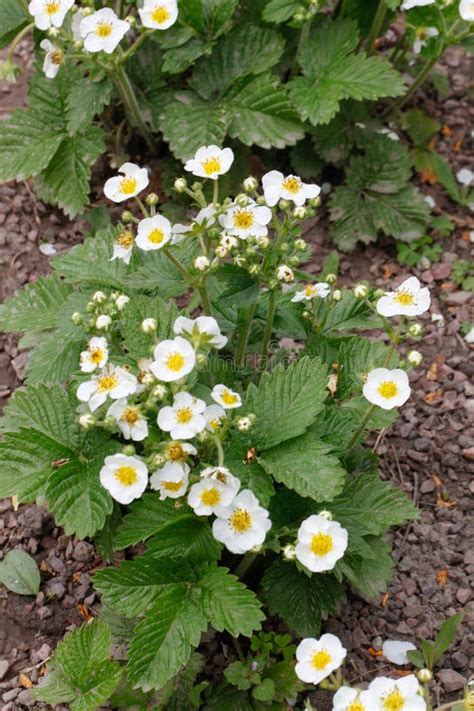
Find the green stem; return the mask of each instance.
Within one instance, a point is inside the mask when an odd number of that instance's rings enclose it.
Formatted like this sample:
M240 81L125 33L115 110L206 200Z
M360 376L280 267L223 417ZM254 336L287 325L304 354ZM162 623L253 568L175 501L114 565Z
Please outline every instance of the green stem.
M405 104L423 83L429 74L441 55L432 58L425 64L408 89L404 96L402 96L399 100L395 102L394 107L395 111L401 109Z
M384 0L380 0L379 4L372 23L367 39L367 51L370 56L373 53L375 48L374 46L375 40L379 37L385 17L387 11L387 7Z
M237 566L233 572L234 575L240 578L242 578L248 570L255 560L258 555L259 554L254 552L248 551Z
M169 250L168 248L164 247L163 252L168 259L173 263L180 273L188 283L192 283L192 277L183 265L179 261Z
M125 62L129 57L135 53L147 37L149 32L144 31L139 37L123 54L120 59L121 64Z
M462 703L463 699L455 701L446 703L436 708L435 711L448 711L448 709L451 709L457 705Z
M148 212L146 208L141 199L137 196L136 195L135 200L140 210L146 219L147 218L149 217Z
M245 363L245 358L248 341L251 331L252 321L256 310L258 296L245 308L243 316L244 322L237 342L235 354L235 360L238 367L244 367Z
M222 444L218 436L213 436L213 440L217 450L218 456L218 466L220 467L224 466L224 452Z
M276 308L276 290L270 291L268 307L267 316L262 342L261 358L259 365L259 371L263 372L266 368L268 362L269 356L268 350L273 330L273 324Z
M8 62L12 61L13 56L16 48L23 38L35 27L35 23L30 23L19 32L14 39L12 43L8 52L7 59Z
M133 124L137 127L142 136L152 151L156 153L156 144L155 139L150 129L143 118L134 90L128 76L120 64L112 75L124 103L129 114Z
M212 202L214 206L216 206L218 201L219 189L218 179L214 179Z
M294 61L290 71L289 79L294 77L298 74L299 64L299 56L303 47L307 40L309 34L311 22L307 22L301 27L300 34L297 49L295 53Z
M212 315L212 310L211 303L206 283L203 281L201 285L197 287L198 292L200 296L201 303L203 310L204 314L208 316Z
M376 407L376 404L370 404L361 421L358 427L355 431L348 443L347 448L348 453L350 452L365 428Z

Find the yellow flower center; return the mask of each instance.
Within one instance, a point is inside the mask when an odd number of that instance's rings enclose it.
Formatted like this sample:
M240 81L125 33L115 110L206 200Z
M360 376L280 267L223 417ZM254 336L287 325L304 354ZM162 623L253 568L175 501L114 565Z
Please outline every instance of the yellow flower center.
M158 24L161 24L167 21L170 17L170 13L168 9L164 6L158 6L152 11L151 16L153 21Z
M58 49L56 49L49 54L49 57L52 63L56 65L60 65L63 61L63 53Z
M173 442L168 445L167 450L167 459L170 461L182 461L186 459L187 455L182 446L181 442Z
M301 188L302 184L300 179L296 176L287 176L282 183L282 187L287 191L293 194L295 194L299 192Z
M221 424L220 420L218 419L214 419L209 422L211 429L215 431L218 430Z
M347 711L365 711L365 708L363 704L358 700L356 700L347 707Z
M164 489L171 492L177 492L182 486L182 480L181 480L177 482L167 481L163 481L162 484Z
M60 7L60 3L53 0L53 1L50 2L46 2L45 7L45 12L49 15L53 15L57 13L59 11Z
M316 288L312 285L307 285L304 290L304 293L307 297L315 295L316 291Z
M89 351L89 359L92 363L97 364L99 364L102 360L104 356L104 352L100 349L96 348L98 349L93 349Z
M124 486L130 486L137 482L138 478L137 473L135 468L130 466L122 466L117 469L115 473L115 478Z
M380 383L377 389L380 396L386 399L390 399L394 397L398 394L398 388L395 382L391 381L384 381Z
M221 160L217 157L211 157L202 162L202 166L205 174L209 176L220 171L221 171Z
M333 540L331 535L319 532L312 536L310 547L311 552L319 556L324 556L328 554L333 548Z
M123 412L120 419L131 425L135 424L140 419L140 415L137 409L132 407L127 407Z
M405 290L400 290L396 292L394 299L397 303L403 306L407 306L411 305L415 302L415 298L413 294L409 291Z
M402 694L398 688L396 688L384 697L382 701L384 710L387 711L402 711L405 705L405 698Z
M327 665L331 662L331 656L325 648L313 654L311 661L311 664L316 670L321 671L325 669Z
M164 241L165 236L163 231L157 228L155 228L148 234L148 239L151 243L156 244L160 244Z
M124 248L129 248L133 245L134 241L134 237L130 230L124 230L118 237L116 241L118 245Z
M419 28L416 30L416 34L417 36L420 40L424 40L427 36L427 29L425 28Z
M169 354L166 358L166 367L174 372L179 372L183 368L185 364L185 360L182 354L178 352Z
M184 407L186 408L181 408L176 411L176 419L179 424L187 424L193 419L193 413L190 407Z
M235 394L227 390L224 390L221 396L222 401L227 405L234 405L237 401L238 403L238 396Z
M251 516L247 510L243 509L236 509L229 519L229 522L234 531L239 534L244 533L250 529L252 524L252 520Z
M252 212L249 210L240 210L235 213L233 218L234 222L234 227L241 229L248 229L253 226L254 222L254 218Z
M113 26L111 22L106 22L102 21L97 24L95 32L97 36L102 38L106 38L110 36L113 30ZM121 187L123 193L128 194L134 191L135 187L129 189L125 189L122 184L127 183L131 184L133 181L134 187L136 184L135 179L131 178L125 178L122 180Z
M219 503L221 499L221 495L219 491L214 487L204 490L201 494L201 501L204 505L209 506L214 506Z
M118 383L118 377L115 375L105 375L98 379L98 387L99 391L104 392L109 391L115 387Z

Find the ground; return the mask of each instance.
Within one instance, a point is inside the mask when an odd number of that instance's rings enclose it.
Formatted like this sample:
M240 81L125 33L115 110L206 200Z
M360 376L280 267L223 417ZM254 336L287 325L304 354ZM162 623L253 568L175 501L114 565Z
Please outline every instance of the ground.
M394 427L371 443L382 456L381 473L408 493L420 507L420 519L394 533L395 576L385 597L370 602L353 593L340 617L325 624L325 630L338 634L349 651L346 675L351 682L365 682L378 673L397 673L397 669L376 654L385 639L431 638L446 617L463 610L465 619L452 649L444 656L444 670L435 677L434 694L442 703L456 697L474 670L474 524L471 513L474 488L474 397L472 349L459 331L461 324L472 319L472 294L462 291L450 280L452 260L472 258L468 218L437 185L422 188L435 199L437 212L453 216L457 230L445 243L441 263L412 270L430 289L433 300L432 313L441 315L437 321L424 317L426 335L418 346L425 361L412 377L413 395ZM3 711L48 708L32 700L29 688L44 671L44 663L66 630L97 612L98 602L90 584L91 572L103 563L88 542L79 542L64 535L44 509L34 506L22 506L15 512L9 499L0 502L0 557L10 549L21 546L36 558L42 573L42 587L36 599L14 595L0 587L0 694ZM36 198L29 183L0 185L0 256L2 300L28 282L49 271L48 257L40 251L41 244L50 243L59 253L82 239L80 222L69 223L60 212L44 206ZM464 97L469 67L463 55L454 50L443 64L451 79L451 94L441 103L433 93L419 93L415 102L446 127L436 145L456 170L468 164L472 151L471 125L474 111ZM364 279L383 287L398 282L407 270L396 263L393 243L386 241L342 258L341 275L348 284ZM12 391L22 383L25 355L14 336L5 336L0 346L0 405L4 405ZM314 270L319 269L323 256L332 249L327 237L327 222L324 206L315 226L309 225L307 236L314 243ZM0 86L0 110L5 115L25 100L24 80L15 88ZM316 694L318 711L330 709L327 691ZM19 57L28 72L29 48L26 42L19 47ZM217 662L224 660L224 651L216 640L211 646Z

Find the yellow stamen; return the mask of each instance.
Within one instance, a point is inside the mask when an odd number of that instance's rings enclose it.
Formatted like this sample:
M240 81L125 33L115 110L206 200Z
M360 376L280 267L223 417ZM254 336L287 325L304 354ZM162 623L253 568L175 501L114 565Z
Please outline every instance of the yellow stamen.
M396 688L384 697L382 701L384 710L387 711L402 711L405 705L405 698L402 694L398 688Z
M168 481L164 481L162 482L163 488L167 490L168 491L175 492L179 491L182 486L182 480L181 480L177 482Z
M185 364L185 360L183 356L178 352L170 354L166 357L166 367L174 372L179 372L183 368Z
M120 246L127 249L131 247L134 243L134 239L133 235L130 230L125 230L117 237L116 243Z
M56 65L60 65L63 61L64 56L62 52L58 49L55 50L51 52L50 51L49 57L52 63Z
M301 180L296 176L291 176L291 175L284 179L282 183L282 187L290 193L295 194L299 192L302 186Z
M333 540L331 535L319 532L312 536L310 547L311 552L319 556L324 556L328 554L333 548Z
M164 241L165 236L163 231L157 228L155 228L149 233L148 238L148 240L154 244L160 244Z
M98 390L102 392L108 391L114 388L118 383L118 377L115 375L105 375L100 377L98 381Z
M221 160L217 157L211 157L202 162L202 166L205 174L209 176L220 171L221 171Z
M111 22L104 22L102 21L97 24L95 32L97 36L102 38L106 38L110 36L113 30L113 26ZM126 178L122 181L122 185L126 181L132 182L136 185L135 179L131 178ZM122 191L126 194L133 192L135 188L128 190L122 187Z
M306 297L313 296L316 292L316 288L312 285L307 285L304 290L304 293Z
M151 12L151 17L154 22L158 24L162 24L167 21L170 17L170 13L168 9L164 6L158 6Z
M48 15L53 15L55 14L59 11L60 7L60 3L53 0L46 2L46 3L44 7L45 11Z
M347 711L366 711L364 705L358 700L356 700L347 707Z
M193 417L193 413L190 407L186 408L187 407L176 410L176 417L178 424L186 424L191 421Z
M137 482L138 478L137 473L135 468L130 466L122 466L117 469L115 473L115 477L122 485L126 486L130 486Z
M120 182L120 191L125 195L130 195L136 192L137 186L137 181L134 177L126 176ZM103 34L99 36L108 36Z
M394 299L397 303L403 306L407 306L411 305L415 302L415 298L413 294L409 291L405 290L400 290L396 292Z
M325 669L327 665L331 662L331 656L326 649L322 649L314 654L311 660L311 664L316 670L321 671Z
M214 419L210 421L209 424L212 430L217 431L220 427L221 423L219 419Z
M201 501L204 505L209 506L214 506L219 503L221 499L221 495L219 491L214 487L203 491L201 495Z
M395 382L391 381L382 381L378 387L377 390L381 397L386 399L390 399L394 397L398 394L398 388Z
M183 448L182 444L179 442L173 442L168 445L166 452L167 454L167 459L170 461L182 461L186 459L187 455Z
M135 424L140 418L139 412L136 408L132 407L128 407L122 412L121 419L131 425Z
M93 349L89 351L89 357L90 361L97 365L101 362L104 356L104 352L100 349L96 348L98 349Z
M252 212L249 210L240 210L235 213L233 217L234 223L234 227L241 229L248 229L253 226L254 222L254 218Z
M238 396L235 394L227 390L224 390L221 396L222 401L227 405L234 405L237 401L238 403Z
M248 511L244 509L238 509L229 517L229 522L235 533L244 533L250 529L252 524L252 520L250 515Z

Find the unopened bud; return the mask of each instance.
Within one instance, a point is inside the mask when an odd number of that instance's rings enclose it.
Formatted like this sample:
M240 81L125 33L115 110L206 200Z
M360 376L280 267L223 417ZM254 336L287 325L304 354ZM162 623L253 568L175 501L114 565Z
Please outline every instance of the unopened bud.
M96 418L93 414L89 413L88 413L81 415L79 418L79 425L85 429L89 429L93 427L96 423Z
M420 669L417 673L418 680L422 683L426 684L432 680L433 676L432 672L428 669L426 668L422 668L424 669Z
M98 317L95 322L95 327L99 330L108 330L112 321L111 317L107 315L103 314L99 316Z
M307 213L306 209L302 206L298 206L294 208L292 212L292 216L296 219L301 220L305 219L307 215Z
M79 39L78 39L74 41L73 45L74 49L78 50L82 50L83 48L83 41Z
M289 266L285 265L280 265L277 270L276 275L277 279L286 283L290 283L294 281L294 275L293 271Z
M152 466L155 467L161 467L165 464L166 460L164 456L160 454L156 454L153 458L152 462Z
M258 205L263 206L261 205L266 205L265 197L263 196L258 196L256 200L257 204Z
M125 445L122 449L122 453L126 456L131 456L135 455L136 451L136 448L131 444L127 444L129 445Z
M256 178L252 176L248 176L243 182L243 189L247 192L252 192L256 190L258 186L258 182Z
M353 291L355 297L359 299L364 299L367 297L368 293L368 288L366 285L362 284L357 284L359 285L356 285Z
M178 193L182 193L186 190L187 186L187 182L185 178L181 177L175 180L174 184L174 188Z
M288 260L290 265L293 266L297 266L300 264L301 260L299 256L297 255L292 255Z
M423 360L423 356L422 355L419 351L413 350L408 353L407 358L408 361L412 366L417 367L421 364Z
M202 192L202 183L198 181L197 181L192 184L192 190L195 192Z
M113 416L109 415L111 416L106 416L103 422L104 427L108 429L114 429L116 426L116 420Z
M121 312L130 301L130 297L126 296L128 295L121 294L115 299L115 304L118 310Z
M210 265L210 261L206 256L202 255L201 255L194 260L194 267L199 271L204 271L208 269Z
M332 273L330 273L326 275L325 280L328 284L332 284L336 282L337 281L337 277L336 274Z
M159 198L157 194L155 193L149 193L146 197L145 201L148 206L155 206L159 203Z
M318 208L321 203L321 199L319 196L314 198L309 199L308 204L312 207L316 208L317 206Z
M408 330L411 335L415 337L420 337L423 333L423 328L421 324L419 323L414 323L409 326Z
M270 243L268 236L261 236L257 237L256 242L257 246L261 249L267 249Z
M74 325L78 326L82 324L83 322L83 316L78 312L74 312L71 317L71 321L72 321Z
M382 297L385 293L383 289L379 288L373 292L373 297L374 299L378 299Z
M127 15L125 18L125 21L129 23L132 28L136 27L137 23L137 20L135 16L131 15Z
M241 207L246 207L249 203L249 198L245 193L241 193L236 196L235 201L236 204Z
M329 521L333 520L333 516L331 512L327 510L321 510L318 515L324 518Z
M296 549L295 545L291 544L287 544L283 549L283 555L284 559L290 561L290 560L294 560L296 557Z
M336 289L333 293L332 296L333 301L337 301L336 302L340 301L342 297L342 293L340 290Z
M281 199L278 204L278 205L281 210L285 210L289 207L289 203L287 200L283 199Z
M302 316L304 320L310 320L312 316L310 311L304 310Z
M218 245L215 250L215 252L216 256L222 259L226 257L228 253L228 249L227 249L222 245Z
M239 418L237 422L237 426L238 430L242 432L246 432L250 430L253 424L251 418L247 416L246 416Z
M95 303L102 304L106 302L107 301L107 297L105 293L101 291L96 291L93 295L92 299Z
M165 399L168 394L168 390L166 386L163 384L159 384L154 388L153 389L152 394L156 399L161 400Z
M56 38L59 34L59 28L53 26L48 29L47 33L50 38Z
M157 323L156 319L152 318L147 318L142 321L141 325L141 329L144 333L149 334L150 334L156 331L157 327Z
M207 365L208 361L208 359L206 355L202 353L198 353L196 357L196 361L198 366L203 367Z
M296 240L295 241L294 246L297 251L303 251L307 248L307 244L305 240L301 238L300 238Z
M124 224L128 224L132 222L133 220L133 214L129 211L123 211L121 215L121 220Z

